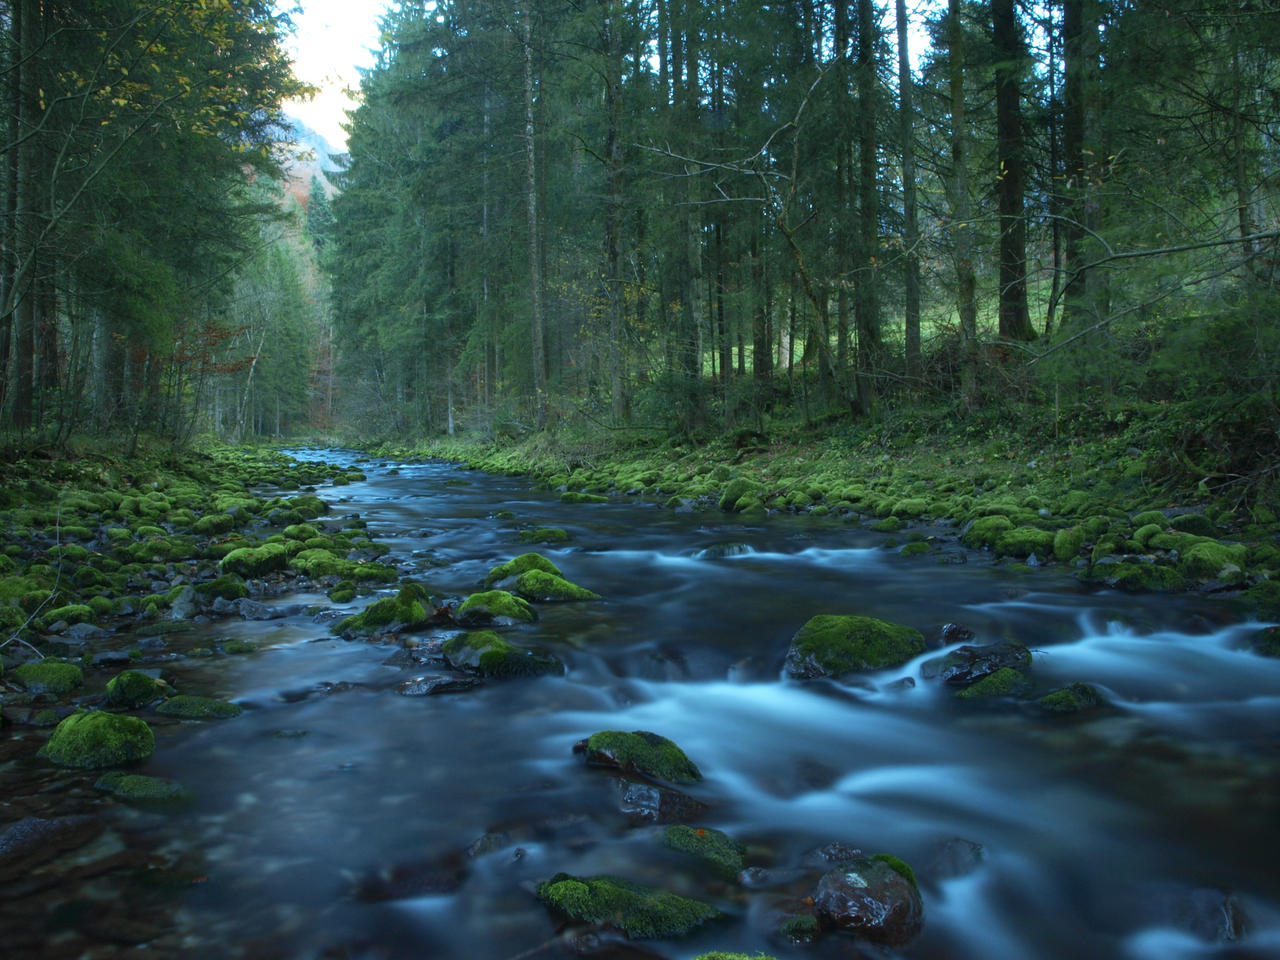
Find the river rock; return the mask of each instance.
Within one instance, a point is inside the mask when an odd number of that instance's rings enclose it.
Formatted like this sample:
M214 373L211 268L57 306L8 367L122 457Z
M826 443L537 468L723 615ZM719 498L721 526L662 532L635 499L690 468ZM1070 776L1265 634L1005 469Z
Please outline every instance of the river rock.
M90 768L117 766L146 758L153 752L155 743L154 734L146 722L136 717L99 711L89 712L80 711L62 720L38 754L60 766Z
M923 924L923 906L919 893L912 882L885 860L872 858L855 860L824 875L818 885L813 897L818 914L838 929L888 946L899 946L908 942L918 934Z
M243 597L229 603L229 607L239 614L243 619L253 621L264 621L283 618L295 615L302 612L305 608L303 604L293 604L281 606L274 606L247 598Z
M0 883L8 883L30 872L34 867L53 859L62 852L82 846L99 835L104 829L104 823L94 816L72 816L55 819L28 817L13 823L0 833Z
M922 676L928 679L936 677L952 686L965 686L976 682L1004 668L1024 670L1031 666L1031 654L1024 645L1011 641L1003 641L992 644L982 645L964 645L942 657L926 661L921 668Z
M436 675L416 678L402 682L397 688L397 693L404 696L425 696L468 691L482 685L483 681L477 677L453 677Z
M595 924L606 924L620 931L629 939L649 939L685 936L703 923L721 916L720 911L709 904L655 888L607 876L579 877L561 873L537 887L537 896L554 911L573 920Z
M923 634L913 628L869 617L841 615L818 615L806 622L793 638L786 659L787 672L794 678L805 679L824 677L838 677L851 672L872 670L901 665L925 650Z
M1234 894L1217 888L1195 887L1170 882L1145 885L1138 893L1138 907L1144 914L1153 916L1157 923L1173 927L1208 943L1235 942L1246 934L1247 919Z
M619 808L632 825L682 823L699 819L710 809L709 805L674 789L618 778L615 782Z
M674 742L665 737L649 731L635 731L629 732L604 730L574 744L573 751L582 755L588 765L610 767L673 783L692 783L703 779L700 770Z

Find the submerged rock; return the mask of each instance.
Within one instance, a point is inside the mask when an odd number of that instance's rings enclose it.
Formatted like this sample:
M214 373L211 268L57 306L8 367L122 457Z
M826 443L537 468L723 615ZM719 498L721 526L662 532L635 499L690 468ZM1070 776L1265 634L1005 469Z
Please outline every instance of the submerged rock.
M441 652L447 664L454 669L478 673L483 677L504 678L564 674L564 664L550 655L538 653L512 644L493 631L481 630L455 636L443 644Z
M90 768L118 766L149 757L154 750L155 742L154 734L146 722L136 717L99 711L89 712L79 711L61 721L38 754L60 766Z
M207 697L187 695L180 695L167 700L154 709L157 714L185 719L224 719L239 716L242 712L242 708L233 702Z
M682 824L668 826L663 833L664 845L672 849L693 855L706 863L724 879L734 880L744 867L742 845L724 832L710 828L697 828Z
M806 622L793 638L786 660L788 674L795 678L838 677L847 673L879 669L901 665L925 650L924 636L913 628L863 616L819 615Z
M1078 682L1054 691L1042 697L1037 701L1040 707L1048 712L1061 713L1071 713L1083 711L1100 705L1105 701L1093 686Z
M6 827L0 834L0 883L6 883L26 875L34 868L53 859L63 852L82 846L99 835L106 826L95 816L72 816L54 819L26 817Z
M453 677L437 675L433 676L419 677L402 682L397 688L397 693L404 696L427 696L468 691L482 685L482 680L477 677Z
M135 803L160 806L184 804L192 799L192 792L175 781L137 774L130 774L119 771L112 771L100 776L93 787L118 799Z
M888 946L899 946L908 942L918 934L923 924L923 905L913 877L901 869L907 866L895 858L883 856L856 860L823 875L813 896L817 913L838 929Z
M1220 889L1208 887L1193 887L1170 882L1147 884L1138 891L1138 907L1144 914L1153 915L1158 924L1171 926L1207 943L1234 942L1241 939L1247 931L1247 919L1234 894Z
M552 909L574 920L611 926L631 939L655 939L684 936L708 921L721 917L720 911L708 904L658 889L607 876L581 878L562 873L537 887L537 896Z
M973 683L1006 667L1022 670L1029 669L1032 661L1031 653L1024 645L1010 640L980 646L964 645L940 658L928 660L922 666L922 674L927 680L936 677L949 684L959 686Z
M627 732L606 730L598 732L574 745L573 752L582 754L588 765L612 767L675 783L693 783L703 779L700 770L672 740L648 731Z

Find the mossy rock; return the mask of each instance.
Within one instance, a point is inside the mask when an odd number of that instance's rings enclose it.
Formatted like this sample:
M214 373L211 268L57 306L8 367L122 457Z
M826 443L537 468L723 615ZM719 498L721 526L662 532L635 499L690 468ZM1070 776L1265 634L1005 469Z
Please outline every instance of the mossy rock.
M146 722L136 717L100 711L89 712L78 711L59 723L38 755L60 766L83 768L98 768L118 766L147 758L153 752L155 743L154 734Z
M888 516L870 525L870 528L875 531L885 533L895 533L901 531L906 525L905 521L897 516Z
M565 671L563 663L553 657L516 646L492 631L484 630L471 632L450 638L440 649L447 663L454 669L464 670L493 678L507 678L549 675L562 675Z
M1177 516L1169 521L1169 526L1174 530L1196 536L1216 539L1222 533L1211 519L1202 514L1191 513Z
M1177 592L1185 589L1187 585L1185 577L1173 567L1157 563L1123 562L1115 564L1100 564L1093 567L1090 575L1092 579L1099 579L1114 587L1130 592Z
M267 543L257 547L247 547L235 549L221 559L221 568L225 573L237 575L247 579L261 577L269 573L285 569L288 558L287 552L282 543Z
M91 623L96 619L92 608L85 604L68 604L50 610L42 616L43 623L52 624L62 621L69 624L82 623Z
M1087 536L1081 526L1059 529L1054 535L1053 544L1053 553L1056 559L1065 563L1073 560L1081 553Z
M314 526L310 524L294 524L284 527L283 534L285 538L291 540L306 541L320 536L319 530Z
M573 491L566 491L561 494L560 498L561 502L573 504L592 503L603 503L608 502L608 497L600 494L588 493Z
M562 528L539 527L519 532L518 538L521 542L530 543L552 543L565 542L569 540L569 534Z
M997 536L996 551L999 555L1023 558L1033 555L1047 559L1053 551L1056 533L1031 526L1020 526L1007 531Z
M1244 594L1246 601L1252 605L1263 618L1273 620L1280 620L1280 580L1265 580L1258 583L1249 588Z
M666 847L695 856L709 865L723 879L734 880L742 870L744 865L744 851L742 845L727 834L719 830L683 825L671 825L664 830L663 841Z
M930 502L922 498L905 498L896 502L891 509L891 516L917 518L923 516L930 511Z
M1263 656L1275 658L1280 658L1280 627L1272 626L1258 631L1253 635L1250 642L1253 651Z
M703 779L700 770L674 742L663 736L647 731L635 731L629 732L606 730L598 732L574 745L574 751L583 754L588 765L607 766L674 783L693 783Z
M922 555L931 552L933 548L932 544L926 541L916 541L908 543L901 548L900 554L905 557L912 557Z
M237 527L238 521L236 517L230 513L220 512L207 513L195 521L190 528L194 534L205 536L214 536L229 532Z
M472 594L460 605L456 613L456 618L463 623L483 623L498 620L507 620L515 622L533 622L537 616L526 600L502 590L491 590Z
M168 685L159 680L141 672L132 670L125 670L113 677L106 685L106 697L109 704L128 709L135 709L162 698L172 690Z
M1155 510L1148 510L1136 514L1131 520L1132 527L1136 530L1144 526L1155 524L1161 530L1166 529L1169 525L1169 520L1161 511Z
M966 546L973 548L994 547L1002 534L1014 529L1015 525L1008 517L1001 515L991 515L977 518L971 522L962 534L961 539Z
M530 570L538 570L558 577L562 576L561 570L551 561L540 554L532 552L522 554L507 562L494 567L489 572L485 580L486 589L503 580L512 577L516 577Z
M1143 549L1147 549L1152 539L1157 537L1163 533L1164 529L1160 524L1150 523L1136 528L1133 535L1133 540L1139 544Z
M297 512L303 519L308 520L323 516L328 512L329 506L325 501L314 495L302 495L291 499L287 501L290 509Z
M764 490L763 486L758 482L746 477L740 477L729 480L718 498L718 504L720 509L727 512L740 512L744 507L741 501L749 497L759 502Z
M572 920L594 924L605 924L620 931L629 939L655 939L685 936L706 922L721 917L720 911L708 904L658 889L607 876L581 878L561 873L537 887L537 896L552 909Z
M94 785L95 789L106 793L119 800L149 807L164 807L185 805L194 798L191 791L175 781L138 774L129 774L122 771L111 771L100 776Z
M913 870L905 861L893 855L885 853L878 853L871 856L870 860L883 862L901 876L907 880L917 895L921 892Z
M601 599L599 594L579 586L556 575L540 570L529 570L516 577L515 590L522 597L530 601L584 601Z
M35 694L61 695L69 692L83 683L84 676L81 668L74 664L45 659L40 661L21 664L12 670L10 676L21 684L28 693Z
M157 714L185 719L225 719L239 716L243 711L241 707L233 702L207 697L188 695L179 695L166 700L154 709Z
M1247 561L1247 548L1241 544L1229 545L1212 540L1204 539L1196 542L1181 553L1179 564L1180 571L1189 578L1205 580L1216 579L1243 579L1241 571L1243 566Z
M794 678L836 677L853 672L879 669L901 665L925 650L924 636L913 628L869 617L841 615L820 615L812 618L796 633L787 654L787 671Z
M395 597L377 600L360 613L346 618L339 622L334 629L340 635L351 633L371 634L376 628L399 624L407 628L421 627L427 623L434 609L424 588L416 584L405 584Z
M195 589L198 595L208 602L219 598L228 601L249 597L249 590L243 579L233 574L224 574L214 580L196 585Z
M1030 687L1030 683L1020 671L1007 667L997 671L956 693L956 698L972 700L1017 697L1023 695Z
M731 953L719 951L712 952L699 955L692 960L777 960L774 957L762 954L749 955L740 953ZM797 920L808 919L813 925L816 933L817 925L817 920L811 917L805 918L795 918ZM808 940L801 940L797 939L796 942L811 942Z
M310 577L339 576L346 577L356 564L336 555L328 549L309 548L302 550L288 560L288 564L290 568Z
M221 644L221 649L223 653L231 655L244 655L258 652L259 646L251 641L239 640L231 640Z
M1037 702L1040 707L1046 711L1056 713L1076 713L1099 706L1104 702L1097 690L1089 684L1077 682L1054 691L1040 698Z

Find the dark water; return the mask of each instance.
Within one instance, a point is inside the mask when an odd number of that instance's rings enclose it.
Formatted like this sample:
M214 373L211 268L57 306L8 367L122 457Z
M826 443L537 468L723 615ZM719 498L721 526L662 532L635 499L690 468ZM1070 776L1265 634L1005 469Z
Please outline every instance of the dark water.
M878 535L837 520L782 517L747 525L720 514L681 515L635 499L569 506L519 480L478 475L446 465L373 465L365 482L322 491L338 516L359 512L405 570L439 593L461 597L477 589L490 567L530 548L516 541L516 524L490 518L495 509L513 510L520 522L566 527L570 543L540 549L573 580L605 596L598 604L539 605L540 622L511 631L514 640L550 649L569 665L566 677L493 683L458 696L399 697L395 685L432 668L387 665L398 645L341 642L305 615L267 623L216 623L213 636L255 639L263 652L180 667L188 687L238 700L248 709L235 721L161 728L158 750L141 772L178 779L198 791L195 808L149 825L153 843L199 854L208 878L182 895L176 920L191 956L500 958L562 955L556 925L531 890L556 873L610 873L706 897L706 881L685 861L663 850L656 827L631 827L619 812L611 778L574 758L571 744L599 729L650 729L678 741L707 777L692 793L713 805L703 821L746 842L752 863L800 869L808 852L832 841L900 856L917 868L927 912L923 935L896 954L866 952L837 937L804 949L772 940L780 889L748 892L730 883L708 892L731 919L683 941L649 944L658 955L684 959L712 949L811 957L887 956L980 959L1280 957L1280 663L1248 653L1249 624L1226 601L1085 591L1064 571L1013 574L957 550L905 560ZM1081 679L1102 688L1115 707L1086 717L1047 717L1030 706L963 704L919 675L922 659L851 686L782 680L781 665L792 633L816 613L858 613L913 625L935 642L943 623L965 624L981 642L1012 638L1035 650L1034 678L1047 689ZM983 846L977 869L949 880L935 863L955 837ZM1204 940L1220 926L1228 893L1249 929L1238 942ZM483 854L465 850L488 834Z

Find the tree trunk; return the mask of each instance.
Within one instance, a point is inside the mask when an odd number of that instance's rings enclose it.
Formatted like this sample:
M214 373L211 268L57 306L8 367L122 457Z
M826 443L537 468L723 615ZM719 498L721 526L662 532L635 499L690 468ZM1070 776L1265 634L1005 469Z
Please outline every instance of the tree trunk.
M536 426L540 431L547 425L546 359L542 293L542 277L540 251L541 239L538 196L538 172L535 133L535 100L533 34L533 8L524 10L523 37L523 49L526 158L526 184L528 227L528 250L530 317L530 331L532 350L532 368Z
M1002 338L1024 341L1034 337L1029 317L1026 282L1026 226L1024 216L1025 146L1022 127L1020 82L1025 58L1024 43L1013 0L991 0L991 10L995 56L998 173L997 188L1000 224L998 305L999 333Z
M874 372L878 364L881 345L880 332L879 278L876 262L879 235L878 174L876 131L876 64L875 55L876 35L875 12L872 0L857 0L858 28L857 82L859 101L858 140L859 147L858 214L860 232L858 264L859 274L856 289L855 316L858 338L858 372L856 388L856 406L861 413L868 413L874 405Z
M962 402L967 409L976 409L980 403L977 377L976 278L973 260L973 228L970 211L968 159L968 136L964 86L964 50L960 0L948 0L948 43L951 120L952 173L950 185L954 248L953 253L957 283L957 311L960 319L962 376L961 390Z
M903 187L905 262L904 291L906 373L910 380L918 382L922 373L920 317L921 312L919 238L915 173L913 91L909 54L906 6L905 0L896 0L898 59L899 123L902 154L901 172Z
M1063 146L1066 186L1066 202L1064 206L1064 254L1068 273L1063 292L1064 300L1062 326L1067 327L1083 322L1085 282L1083 266L1084 242L1084 155L1083 151L1085 112L1084 98L1086 65L1085 58L1083 0L1063 0L1064 92L1063 115Z
M626 418L626 399L624 389L623 329L621 279L619 264L619 234L622 200L620 132L621 120L621 77L623 69L621 48L616 34L615 13L615 0L601 0L602 12L601 39L606 73L604 83L606 114L606 132L604 148L605 199L604 212L605 294L608 311L609 342L608 351L611 409L612 419L615 425L621 424Z

